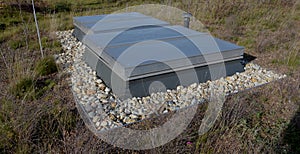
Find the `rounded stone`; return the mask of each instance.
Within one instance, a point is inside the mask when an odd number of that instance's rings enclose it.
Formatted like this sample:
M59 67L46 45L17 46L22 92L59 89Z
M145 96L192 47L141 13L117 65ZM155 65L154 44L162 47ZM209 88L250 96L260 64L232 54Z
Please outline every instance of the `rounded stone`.
M95 112L89 112L88 115L91 119L92 118L95 116Z
M130 110L126 109L125 108L124 113L128 115L131 114Z
M85 110L88 112L92 111L93 109L91 105L90 104L86 104L85 106Z
M103 104L107 104L109 101L105 99L101 99L101 101Z
M110 92L112 90L110 88L106 87L104 91L106 92Z
M138 116L134 114L131 114L129 117L132 119L138 119Z
M99 83L99 86L100 90L104 91L106 87L102 82L100 85Z
M116 102L112 102L111 105L112 108L116 108L117 104Z
M95 123L101 118L98 116L94 116L93 118L93 122Z

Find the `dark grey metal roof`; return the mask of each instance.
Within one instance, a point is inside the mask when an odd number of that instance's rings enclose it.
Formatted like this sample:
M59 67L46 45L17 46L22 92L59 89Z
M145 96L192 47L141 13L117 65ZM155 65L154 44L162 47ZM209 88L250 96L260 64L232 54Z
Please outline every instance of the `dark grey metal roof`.
M73 19L74 25L87 35L87 33L91 34L107 32L118 31L125 30L129 28L138 26L155 25L159 25L163 26L165 25L169 25L169 23L164 21L159 20L155 18L148 16L135 12L130 12L132 13L112 14L106 15L88 16L74 17Z
M105 19L107 21L120 20L125 19L125 20L129 18L141 18L150 17L143 14L136 12L130 12L128 13L112 14L99 15L89 16L84 16L74 17L74 23L78 24L89 23L95 23L100 20Z
M148 26L135 26L133 28L122 31L113 31L108 33L104 33L91 35L87 35L84 41L86 45L121 77L125 80L130 80L142 78L148 76L158 75L169 71L182 70L192 67L233 60L242 58L243 52L243 47L215 38L206 33L202 33L180 26ZM137 22L141 22L141 20L137 20Z
M187 86L196 82L204 82L208 80L212 80L239 72L243 71L244 66L242 63L244 48L223 40L212 37L210 34L198 32L181 26L170 26L167 22L159 20L155 18L138 13L137 12L128 13L105 15L78 17L74 17L74 24L75 26L73 35L86 45L86 50L83 55L83 58L90 67L97 72L97 75L103 79L108 86L112 87L112 89L119 97L126 98L133 96L145 96L152 93L151 86L153 81L160 81L167 89L174 89L178 85Z

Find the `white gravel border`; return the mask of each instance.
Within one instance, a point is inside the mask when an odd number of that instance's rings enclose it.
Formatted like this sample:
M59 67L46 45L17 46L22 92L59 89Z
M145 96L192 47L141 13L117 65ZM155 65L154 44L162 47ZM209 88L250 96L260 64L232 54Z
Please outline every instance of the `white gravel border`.
M55 56L56 62L63 67L64 72L71 74L72 89L77 103L79 104L87 119L89 119L93 126L92 127L98 131L106 130L121 126L149 118L155 115L163 114L190 106L195 104L203 102L210 99L209 92L211 89L210 85L213 84L223 89L225 94L227 95L255 87L277 80L287 77L285 75L280 75L264 69L257 65L252 63L247 64L245 68L245 72L235 74L235 75L214 81L209 81L205 83L193 84L187 87L178 86L176 90L167 90L167 92L156 93L146 97L138 98L134 97L121 102L111 91L111 89L104 84L101 79L96 76L96 72L91 69L82 59L85 47L81 42L77 41L75 37L72 36L73 30L61 31L56 33L62 45L64 52Z

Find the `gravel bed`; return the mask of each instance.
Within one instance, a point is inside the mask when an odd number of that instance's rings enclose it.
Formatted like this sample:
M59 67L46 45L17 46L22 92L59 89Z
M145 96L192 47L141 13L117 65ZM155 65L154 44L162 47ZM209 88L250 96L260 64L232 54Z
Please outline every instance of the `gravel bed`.
M83 108L85 113L98 131L103 131L135 122L161 114L170 112L196 104L202 103L209 100L210 97L211 85L216 85L221 88L226 95L248 89L280 79L284 78L286 75L280 75L264 69L257 65L252 63L248 63L245 68L245 72L237 73L234 75L214 81L209 81L205 83L193 84L187 87L178 86L176 90L167 90L167 92L156 93L146 97L138 98L135 97L122 101L113 94L110 88L106 86L102 80L96 76L96 72L91 69L82 59L85 46L74 37L72 35L73 30L61 31L56 33L62 45L64 52L55 56L56 62L63 67L64 72L71 74L72 90L76 99L78 104Z

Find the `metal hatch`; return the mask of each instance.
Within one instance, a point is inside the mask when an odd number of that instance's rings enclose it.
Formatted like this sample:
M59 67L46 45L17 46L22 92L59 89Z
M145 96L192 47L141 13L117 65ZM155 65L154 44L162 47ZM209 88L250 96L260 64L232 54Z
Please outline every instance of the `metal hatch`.
M73 19L73 23L75 27L74 36L80 40L82 40L85 35L89 33L89 34L106 33L104 32L120 31L125 30L129 28L138 26L155 25L164 26L169 25L169 23L152 17L148 16L135 12L130 12L132 13L112 14L106 15L88 16L74 17Z
M94 53L97 56L105 62L110 68L115 70L118 75L126 81L142 78L149 76L157 75L165 73L169 71L174 71L174 69L183 70L191 66L196 67L202 66L204 65L229 61L243 58L243 50L244 48L228 42L215 38L208 34L191 30L181 26L148 26L148 28L135 28L120 32L115 32L90 35L87 36L84 42ZM168 47L168 45L172 46L174 47ZM149 60L145 61L148 57ZM181 52L178 54L175 52Z

